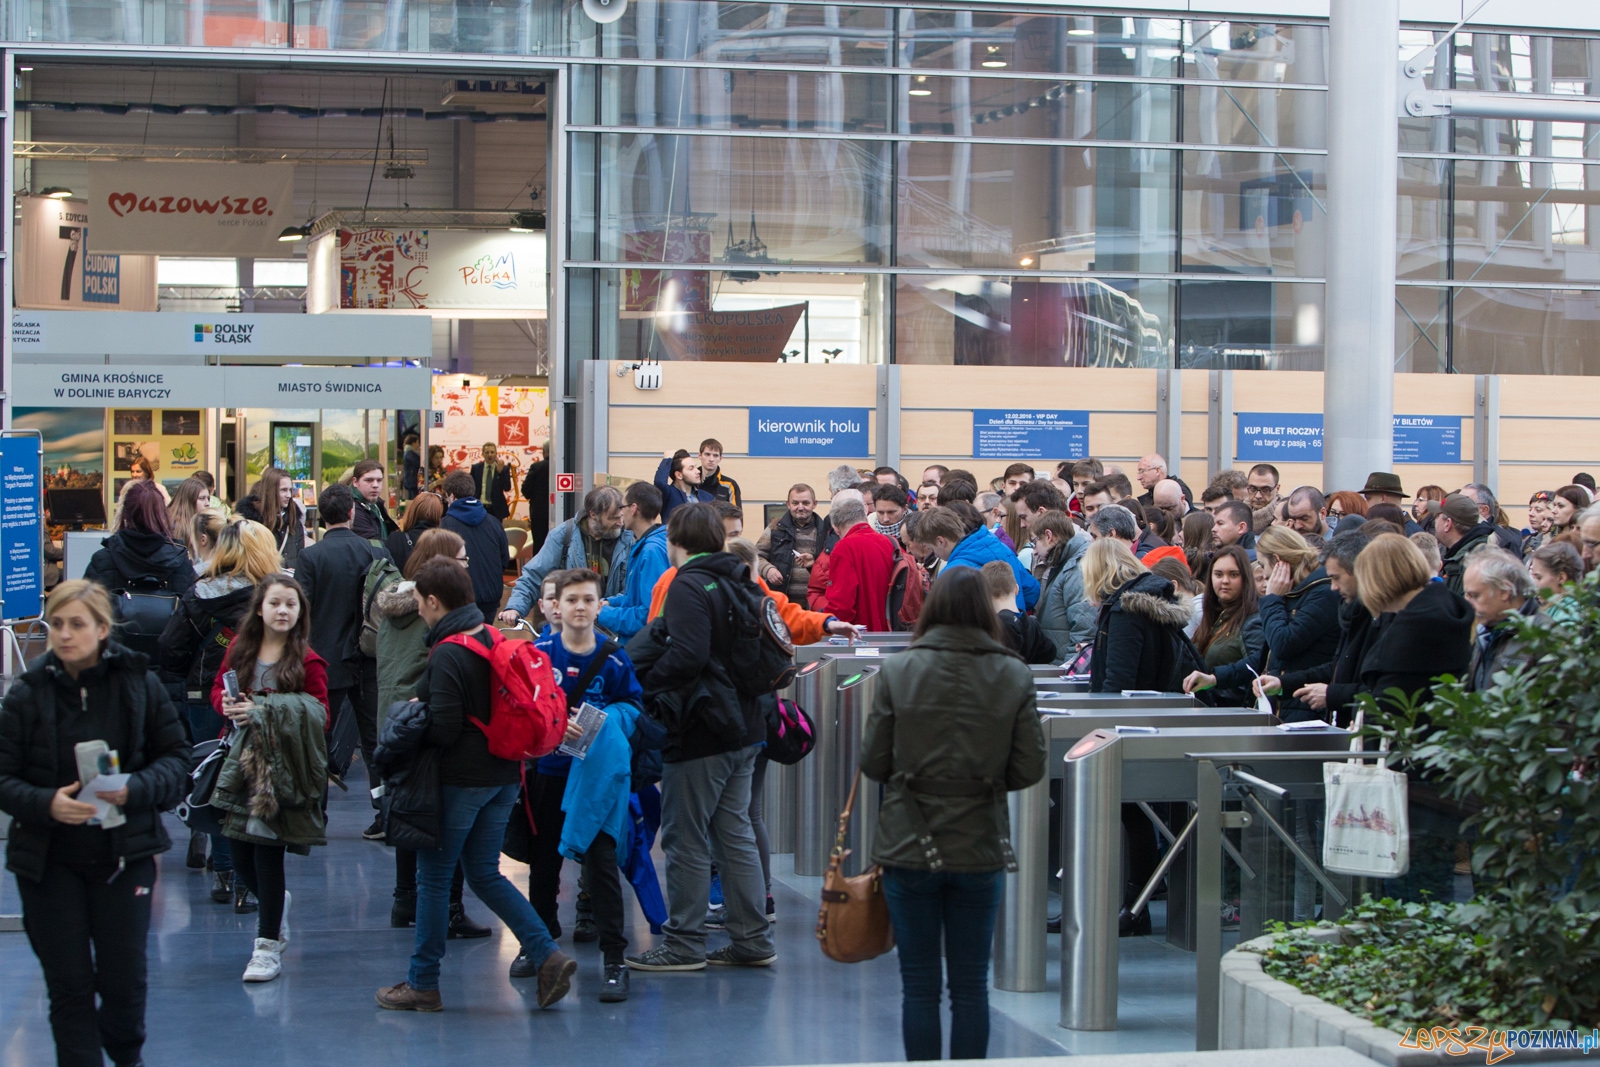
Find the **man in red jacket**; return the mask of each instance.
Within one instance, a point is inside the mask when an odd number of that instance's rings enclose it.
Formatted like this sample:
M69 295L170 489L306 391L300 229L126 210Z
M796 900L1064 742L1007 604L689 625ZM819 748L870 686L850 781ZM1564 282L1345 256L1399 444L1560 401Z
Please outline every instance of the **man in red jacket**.
M871 632L888 631L887 600L893 567L893 545L889 539L873 531L868 523L864 500L858 490L844 490L834 496L830 509L829 520L840 537L830 554L825 604L821 609L843 621L863 626Z

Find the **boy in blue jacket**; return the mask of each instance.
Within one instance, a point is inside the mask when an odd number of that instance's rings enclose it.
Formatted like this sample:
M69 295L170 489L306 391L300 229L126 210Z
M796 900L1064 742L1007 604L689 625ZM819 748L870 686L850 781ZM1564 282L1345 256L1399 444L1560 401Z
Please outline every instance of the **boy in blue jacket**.
M629 841L630 738L642 704L641 688L627 654L613 641L603 640L595 628L602 603L602 580L595 571L574 568L551 575L559 613L560 630L539 636L534 645L548 657L574 710L585 702L608 713L606 721L582 762L559 752L541 758L526 788L535 830L529 876L529 900L554 937L560 937L557 906L563 857L581 858L588 908L581 892L574 940L598 940L604 961L600 1000L612 1004L628 999L629 977L623 958L627 946L618 848ZM519 956L512 966L513 978L532 967Z
M647 624L652 592L656 583L669 566L665 525L661 523L662 493L654 486L641 481L627 486L622 513L624 528L633 533L634 541L630 553L624 592L611 596L604 601L598 621L600 627L616 636L619 643L625 644Z

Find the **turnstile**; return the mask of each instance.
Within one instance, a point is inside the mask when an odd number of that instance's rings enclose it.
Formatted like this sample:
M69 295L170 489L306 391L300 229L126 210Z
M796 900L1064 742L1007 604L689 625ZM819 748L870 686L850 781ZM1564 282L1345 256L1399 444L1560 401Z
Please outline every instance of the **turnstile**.
M831 657L823 657L802 665L791 688L796 701L811 716L814 732L814 747L810 755L795 766L793 831L794 872L799 875L820 876L825 870L828 851L835 829L834 823L828 820L829 799L837 792L837 769L831 760L831 739L834 733L834 702L839 661Z
M794 873L805 876L823 875L837 832L837 822L853 784L861 749L861 734L876 682L878 665L843 659L824 658L803 689L808 693L817 689L815 710L808 706L817 739L813 753L799 765ZM845 848L853 850L845 865L846 873L856 873L868 864L868 849L879 806L879 784L863 779ZM803 691L797 679L796 693Z
M1081 1030L1117 1029L1118 915L1122 902L1120 807L1124 802L1194 802L1199 796L1191 756L1217 753L1248 761L1253 770L1281 784L1293 783L1309 787L1322 781L1319 762L1295 754L1314 753L1333 759L1348 757L1349 732L1333 728L1286 731L1276 726L1202 727L1168 727L1151 734L1096 730L1077 741L1065 755L1061 844L1063 864L1060 1026ZM1199 924L1202 943L1218 924L1218 916L1205 915Z
M1048 887L1060 862L1052 847L1051 826L1061 809L1052 810L1050 777L1058 777L1061 758L1069 746L1091 732L1123 726L1138 729L1158 729L1179 724L1189 727L1269 726L1272 716L1254 709L1212 709L1199 706L1188 698L1169 698L1170 707L1121 705L1154 704L1161 698L1096 696L1087 710L1052 712L1041 716L1051 771L1042 782L1009 795L1011 837L1019 870L1008 874L996 925L994 953L994 985L1011 992L1042 992L1046 987Z

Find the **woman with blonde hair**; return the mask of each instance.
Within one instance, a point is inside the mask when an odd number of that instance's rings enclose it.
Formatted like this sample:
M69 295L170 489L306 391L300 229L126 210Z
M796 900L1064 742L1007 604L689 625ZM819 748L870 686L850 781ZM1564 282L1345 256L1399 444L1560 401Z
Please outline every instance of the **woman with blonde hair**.
M170 525L176 537L187 539L196 513L209 509L212 503L209 488L200 478L191 477L184 480L173 493L168 508ZM194 545L191 540L188 545L192 561L196 558Z
M189 783L189 744L178 713L144 658L113 640L112 604L106 589L89 580L71 580L56 586L45 606L50 648L15 679L0 706L0 808L15 818L9 832L7 866L16 876L28 940L43 968L58 1064L100 1064L105 1053L117 1064L139 1064L144 1041L147 987L146 948L158 869L155 857L171 847L160 813L181 801ZM127 783L113 791L80 780L74 746L99 741L116 754ZM125 821L112 830L89 821L97 815L94 798L114 804Z
M174 528L175 535L187 534L193 566L197 576L205 573L222 531L228 524L229 518L219 508L209 508L198 512L194 515L186 531Z
M1266 644L1265 663L1260 673L1278 675L1310 669L1332 660L1337 650L1340 636L1339 611L1341 599L1324 568L1318 564L1319 554L1293 529L1274 526L1263 532L1256 545L1257 557L1267 571L1266 595L1260 599L1259 612ZM1311 707L1291 694L1283 696L1278 712L1285 721L1307 721L1317 716Z
M246 610L258 582L282 568L274 538L262 525L246 520L223 524L199 581L183 594L161 637L160 672L176 703L184 709L194 744L221 737L227 724L208 699L211 683ZM255 911L256 905L242 885L234 884L232 859L227 839L219 835L192 834L186 862L192 868L209 867L213 877L211 896L217 903L232 903L237 914ZM210 836L210 857L206 853L206 836Z

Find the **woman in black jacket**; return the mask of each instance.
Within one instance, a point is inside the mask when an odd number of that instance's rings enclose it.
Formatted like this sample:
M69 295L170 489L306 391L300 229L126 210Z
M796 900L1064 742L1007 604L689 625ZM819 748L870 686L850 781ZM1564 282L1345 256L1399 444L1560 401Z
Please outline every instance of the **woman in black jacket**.
M1202 662L1183 630L1190 618L1190 604L1178 597L1171 582L1148 571L1125 543L1112 537L1100 537L1087 550L1082 567L1085 595L1100 611L1090 664L1090 692L1119 692L1126 690L1181 691L1183 679ZM1137 805L1125 804L1120 813L1128 838L1128 879L1124 891L1124 905L1119 918L1119 936L1144 935L1152 931L1148 908L1134 916L1130 908L1157 866L1157 843L1154 827Z
M294 484L287 472L275 467L267 467L246 497L237 502L235 512L239 517L260 523L272 534L283 562L283 569L293 575L305 541L305 526L302 506L294 495Z
M399 522L399 528L387 538L385 545L398 571L404 572L407 561L423 533L439 526L444 514L443 499L433 492L424 492L409 501Z
M1259 611L1267 648L1262 674L1278 675L1314 668L1331 660L1337 651L1341 634L1339 618L1341 599L1333 587L1325 569L1318 565L1318 553L1295 531L1285 527L1270 527L1257 541L1257 556L1268 573L1267 594L1260 599ZM1285 722L1312 720L1319 714L1289 693L1280 701L1279 714Z
M91 557L83 575L113 593L119 643L154 660L157 655L159 638L178 597L195 583L196 575L183 540L187 532L173 532L165 500L153 482L133 482L124 495L117 528Z
M1434 581L1422 552L1399 534L1384 534L1373 540L1356 559L1356 575L1361 599L1375 619L1376 629L1360 667L1361 691L1375 697L1381 715L1397 708L1390 690L1398 690L1419 704L1431 700L1433 682L1441 675L1464 676L1470 664L1474 618L1472 607L1443 583ZM1442 901L1453 900L1453 872L1463 810L1453 801L1441 796L1436 786L1412 773L1409 796L1411 867L1405 876L1385 881L1384 892L1400 900L1421 900L1423 891Z
M222 661L248 609L257 583L281 569L276 544L270 532L257 522L242 520L226 524L219 532L201 579L183 594L160 639L160 675L186 715L193 743L220 738L228 724L210 703L210 689ZM190 841L189 867L208 866L214 878L210 896L218 903L232 903L237 914L253 913L258 905L242 882L235 883L231 851L226 836L210 835L210 863L206 863L204 835Z
M104 587L77 579L55 587L44 612L50 626L49 649L14 682L0 707L0 808L13 816L6 865L17 877L27 934L45 974L58 1063L64 1067L100 1067L103 1051L117 1064L138 1064L145 1036L146 950L157 855L171 847L159 813L179 803L189 782L189 744L181 718L143 656L111 642L112 606ZM114 827L89 822L97 810L82 790L74 746L100 740L116 755L127 782L115 791L92 789L97 798L115 805L124 821Z

